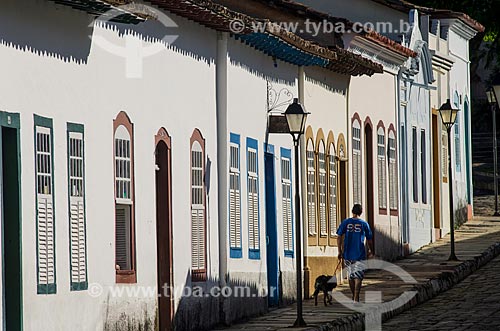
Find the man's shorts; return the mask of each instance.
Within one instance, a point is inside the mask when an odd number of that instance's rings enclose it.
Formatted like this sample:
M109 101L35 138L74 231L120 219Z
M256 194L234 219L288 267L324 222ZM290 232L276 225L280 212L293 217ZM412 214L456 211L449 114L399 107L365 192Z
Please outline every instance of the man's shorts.
M346 260L344 260L349 278L350 280L354 279L358 279L363 280L366 268L366 264L362 261Z

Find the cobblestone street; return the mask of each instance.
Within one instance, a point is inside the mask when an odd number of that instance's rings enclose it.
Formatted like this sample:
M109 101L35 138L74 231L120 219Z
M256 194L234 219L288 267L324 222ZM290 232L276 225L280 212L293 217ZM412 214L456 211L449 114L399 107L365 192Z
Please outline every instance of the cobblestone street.
M500 280L500 256L493 260L450 290L425 303L410 310L384 323L383 331L416 330L420 331L427 330L500 330L500 288L498 284Z
M448 236L395 263L409 273L419 282L417 302L427 302L418 307L412 299L414 307L403 315L398 315L401 311L392 311L390 316L406 316L391 320L383 330L448 330L468 326L473 330L500 330L500 316L496 317L496 325L490 316L499 310L500 286L493 287L500 279L500 258L496 258L473 273L476 267L484 264L486 256L496 256L499 252L498 243L500 243L500 218L478 217L468 222L456 231L456 245L459 262L447 262L450 250ZM336 302L327 308L320 305L316 307L313 300L304 300L304 316L309 326L302 330L362 330L362 316ZM295 305L273 310L266 314L232 326L216 328L227 331L246 330L258 331L265 330L288 330L295 319ZM377 270L367 273L361 295L364 302L364 294L368 291L382 291L384 303L395 299L410 287L392 274ZM445 292L439 296L435 295L449 289L453 284L467 276L468 278L457 285L460 292L452 299L446 299L446 295L452 296L454 292ZM468 322L474 324L470 315L473 310L485 327L472 327ZM349 295L348 285L345 283L334 290ZM423 309L418 318L409 319L421 309ZM417 325L414 320L418 320L423 325ZM478 300L482 305L477 304L472 299ZM403 325L401 321L410 321Z

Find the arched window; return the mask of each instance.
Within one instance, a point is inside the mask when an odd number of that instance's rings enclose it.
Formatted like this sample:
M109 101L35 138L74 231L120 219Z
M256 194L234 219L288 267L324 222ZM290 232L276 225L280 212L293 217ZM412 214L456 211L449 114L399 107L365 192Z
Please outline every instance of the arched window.
M336 160L336 156L333 143L329 144L328 157L328 192L329 210L329 214L330 236L335 236L337 227L337 177Z
M312 139L309 139L307 143L306 153L307 165L307 196L308 218L308 232L309 236L314 236L317 234L316 215L315 180L315 165L314 148Z
M379 209L379 213L383 214L387 212L387 191L386 168L386 158L385 135L385 131L383 126L380 123L377 132L377 158L378 180L378 193Z
M135 252L135 206L134 183L134 152L133 125L125 112L120 112L114 121L114 156L115 198L115 255L116 281L119 283L136 283Z
M396 146L396 139L395 132L392 125L389 129L388 138L388 143L389 171L389 207L392 214L397 213L398 207L398 182Z
M352 162L353 192L353 202L356 204L362 204L362 174L361 139L361 124L358 118L354 118L352 126L352 150L353 158Z
M190 159L191 171L191 259L192 281L205 281L207 272L206 259L206 225L205 216L206 212L205 205L205 187L204 183L205 167L205 142L199 130L196 128L191 137L191 155Z
M318 201L319 220L320 230L320 236L328 236L327 219L327 212L326 208L327 200L326 175L327 177L326 169L327 171L326 163L325 146L323 140L321 140L318 147L318 194L319 192Z

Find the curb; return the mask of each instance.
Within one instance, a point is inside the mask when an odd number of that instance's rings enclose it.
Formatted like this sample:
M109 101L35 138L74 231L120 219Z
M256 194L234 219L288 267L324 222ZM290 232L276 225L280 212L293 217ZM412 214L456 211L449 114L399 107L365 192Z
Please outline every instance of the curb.
M480 268L496 257L500 255L500 243L496 243L487 248L486 251L470 260L465 261L456 266L453 271L441 273L438 277L430 279L424 283L415 286L413 290L417 291L417 295L411 300L402 306L388 310L382 314L382 321L385 321L433 298L439 294L448 290L466 278ZM305 330L316 331L343 331L364 330L364 313L355 313L349 316L338 318L325 324L308 328ZM374 310L367 313L369 314L378 314L380 317L381 311Z

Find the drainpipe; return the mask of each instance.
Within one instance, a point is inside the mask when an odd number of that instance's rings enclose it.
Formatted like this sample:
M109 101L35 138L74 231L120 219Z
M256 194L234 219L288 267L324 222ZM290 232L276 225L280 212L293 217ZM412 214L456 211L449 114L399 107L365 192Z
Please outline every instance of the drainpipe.
M217 146L217 164L218 192L218 208L219 222L218 226L219 232L219 280L221 289L226 286L227 264L227 225L228 216L227 207L228 195L227 160L227 143L228 139L227 134L227 74L228 52L228 32L217 32L217 39L216 80L216 114ZM224 298L220 295L220 321L224 323L226 319L224 305Z
M303 284L304 282L303 290L305 297L309 297L309 278L310 276L307 255L308 257L308 245L307 238L308 240L307 215L307 199L301 198L302 210L302 242L303 250L302 248L303 256ZM307 193L305 190L307 186L305 174L307 170L306 163L304 155L305 155L306 144L305 133L300 138L299 144L300 158L301 183L301 197L307 197ZM299 101L307 111L305 103L305 72L303 66L298 66L298 93Z

